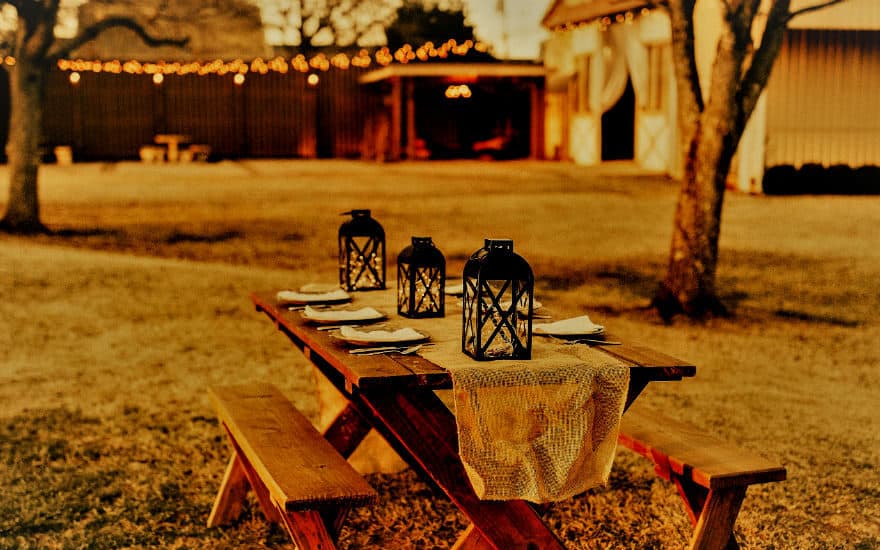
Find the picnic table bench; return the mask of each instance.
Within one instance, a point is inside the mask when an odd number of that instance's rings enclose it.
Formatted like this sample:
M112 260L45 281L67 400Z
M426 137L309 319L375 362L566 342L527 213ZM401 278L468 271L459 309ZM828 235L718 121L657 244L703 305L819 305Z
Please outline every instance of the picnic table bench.
M690 549L740 548L732 530L749 485L786 480L786 469L762 457L704 433L696 427L654 412L644 411L637 406L630 409L622 418L618 441L623 446L653 461L658 476L674 483L684 503L694 528Z
M233 451L208 520L209 528L229 522L238 517L248 485L254 490L261 509L268 520L282 524L299 549L333 549L344 519L351 508L375 503L378 495L366 482L294 406L274 386L267 384L242 385L210 388L210 394L229 439Z

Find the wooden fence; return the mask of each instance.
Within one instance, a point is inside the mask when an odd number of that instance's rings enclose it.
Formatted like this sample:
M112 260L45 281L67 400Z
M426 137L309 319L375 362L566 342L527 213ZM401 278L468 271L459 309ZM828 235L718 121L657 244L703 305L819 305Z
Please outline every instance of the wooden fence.
M381 98L356 83L363 70L353 68L317 73L320 79L316 86L307 85L306 74L296 72L259 74L249 73L242 84L235 84L231 75L169 75L158 85L147 75L100 73L83 73L78 83L72 85L69 72L53 70L50 75L45 104L43 144L48 152L58 145L71 146L76 160L117 160L137 158L141 145L152 143L155 134L187 134L195 142L210 145L214 156L222 158L259 157L355 157L360 154L365 119L371 111L381 104ZM0 97L0 118L8 120L8 97ZM8 86L0 86L0 94L7 95Z

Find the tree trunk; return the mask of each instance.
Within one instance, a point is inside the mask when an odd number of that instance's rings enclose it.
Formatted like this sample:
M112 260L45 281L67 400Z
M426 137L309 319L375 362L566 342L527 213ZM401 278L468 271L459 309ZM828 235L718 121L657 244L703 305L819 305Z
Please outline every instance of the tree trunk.
M663 318L668 319L678 313L684 313L690 317L701 318L713 315L723 315L727 313L717 294L715 283L722 208L724 196L726 176L729 170L734 148L713 123L709 128L699 126L689 144L684 176L680 188L667 273L654 300L654 304Z
M0 224L2 228L10 232L21 233L33 233L46 231L40 220L37 184L37 178L40 159L40 144L42 129L42 103L47 73L43 63L33 61L24 56L20 56L11 72L10 85L11 112L7 147L9 178L10 183L7 210Z

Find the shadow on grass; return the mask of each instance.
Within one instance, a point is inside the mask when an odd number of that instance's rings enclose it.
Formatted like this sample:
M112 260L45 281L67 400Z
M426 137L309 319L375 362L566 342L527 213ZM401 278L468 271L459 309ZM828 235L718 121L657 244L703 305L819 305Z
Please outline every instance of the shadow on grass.
M116 229L88 228L63 228L49 231L50 236L65 238L100 237L110 237L116 239L121 239L126 236L126 232L122 230Z
M210 234L192 233L177 231L173 231L162 239L166 244L174 244L186 242L195 243L218 243L240 238L244 236L242 232L238 231L226 231L215 234Z

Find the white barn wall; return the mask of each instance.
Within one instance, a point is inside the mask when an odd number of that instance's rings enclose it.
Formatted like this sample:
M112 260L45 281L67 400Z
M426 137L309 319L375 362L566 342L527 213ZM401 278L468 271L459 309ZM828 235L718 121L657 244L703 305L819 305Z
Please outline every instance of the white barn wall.
M767 132L765 165L769 166L788 164L799 166L805 163L863 165L880 163L880 31L790 30L767 87Z

